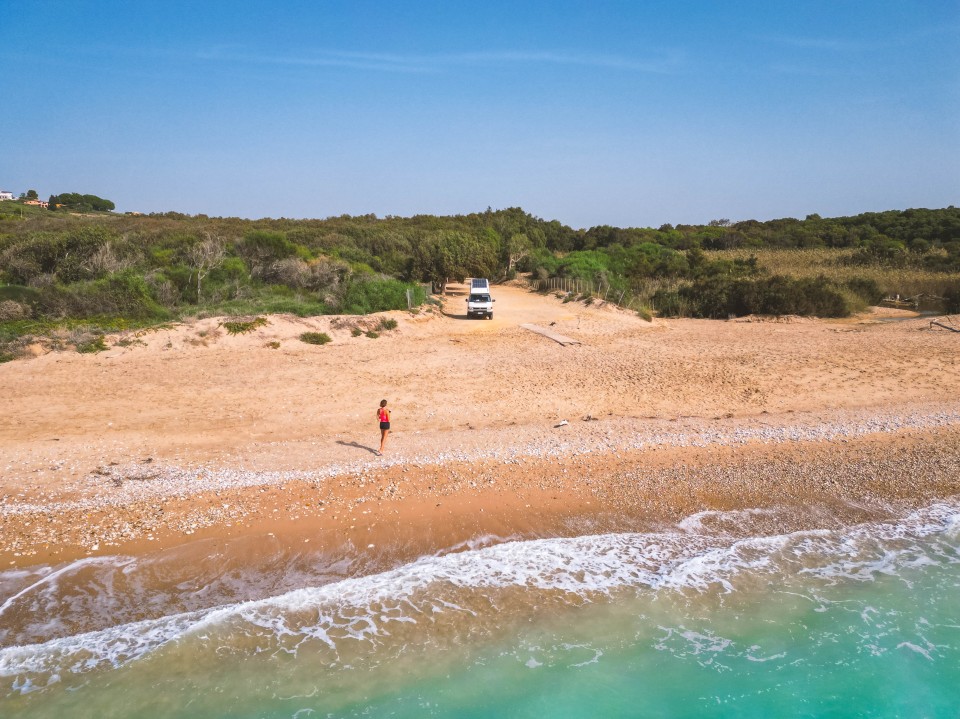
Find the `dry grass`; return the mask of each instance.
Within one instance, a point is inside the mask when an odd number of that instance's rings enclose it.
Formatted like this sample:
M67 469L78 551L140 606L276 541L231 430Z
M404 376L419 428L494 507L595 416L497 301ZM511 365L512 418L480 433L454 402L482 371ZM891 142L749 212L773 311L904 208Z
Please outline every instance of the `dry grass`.
M856 277L875 280L881 290L890 295L898 294L904 297L912 297L921 294L943 296L947 288L960 283L960 273L946 273L914 268L892 268L873 265L854 265L845 263L854 252L850 249L813 248L809 249L766 249L752 250L744 249L707 252L711 259L746 259L752 255L757 257L760 266L772 274L779 274L797 278L823 276L836 283L843 283Z
M856 250L849 249L810 248L806 249L749 249L705 251L709 260L744 260L756 255L760 267L766 274L786 276L797 279L824 276L836 285L843 286L850 280L859 279L873 280L886 296L910 298L922 295L940 298L945 296L948 288L960 286L960 272L939 272L915 268L903 268L850 264L849 260ZM633 281L623 296L614 291L608 299L643 316L663 310L653 299L658 291L675 292L690 280L679 278L649 277ZM553 294L565 302L582 300L596 290L592 284L584 282L585 294L581 293L580 281L568 280L568 285L540 285L541 290L548 286L553 288ZM675 298L673 307L680 316L688 316L693 308L682 298ZM863 299L850 292L845 292L852 311L864 310Z

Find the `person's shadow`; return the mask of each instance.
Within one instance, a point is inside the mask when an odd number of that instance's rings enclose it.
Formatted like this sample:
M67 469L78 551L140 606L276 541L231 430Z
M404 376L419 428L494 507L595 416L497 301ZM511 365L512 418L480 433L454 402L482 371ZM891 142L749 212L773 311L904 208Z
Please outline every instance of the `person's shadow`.
M345 446L354 447L358 448L363 449L371 453L376 455L378 450L374 448L364 445L360 444L356 441L348 442L341 440L337 440L337 444Z

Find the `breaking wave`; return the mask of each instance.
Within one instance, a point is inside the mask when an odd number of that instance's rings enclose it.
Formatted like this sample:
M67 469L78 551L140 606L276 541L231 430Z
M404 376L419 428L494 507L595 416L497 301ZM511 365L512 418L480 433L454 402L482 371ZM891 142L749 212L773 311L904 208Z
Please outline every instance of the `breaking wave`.
M9 677L13 691L26 692L70 677L125 665L162 652L190 652L190 657L269 652L295 654L307 651L331 667L381 656L393 656L414 647L428 648L493 634L509 623L537 613L638 595L654 595L681 602L748 591L775 581L787 592L793 582L806 588L848 582L869 582L884 574L909 582L909 568L960 563L960 502L947 499L894 521L869 523L838 530L810 530L770 536L738 537L727 532L700 533L704 522L717 516L694 515L670 531L511 541L423 558L386 572L287 591L272 597L183 612L0 650L0 677ZM51 573L0 603L0 615L15 602L56 578Z

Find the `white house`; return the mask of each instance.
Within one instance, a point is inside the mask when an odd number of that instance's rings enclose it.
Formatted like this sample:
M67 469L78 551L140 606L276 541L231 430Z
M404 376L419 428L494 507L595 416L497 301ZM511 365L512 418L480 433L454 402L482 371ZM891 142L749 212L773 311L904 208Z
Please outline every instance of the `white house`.
M0 190L0 201L13 200L15 199L14 193L9 191L4 190Z

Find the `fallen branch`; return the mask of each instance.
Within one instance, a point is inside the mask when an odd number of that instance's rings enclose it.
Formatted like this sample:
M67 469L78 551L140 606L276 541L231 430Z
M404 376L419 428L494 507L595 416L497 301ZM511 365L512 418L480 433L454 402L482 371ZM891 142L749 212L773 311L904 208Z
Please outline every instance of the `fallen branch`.
M949 330L953 332L960 333L960 329L946 324L944 324L939 321L935 320L931 320L930 325L931 327L935 326L943 328Z

